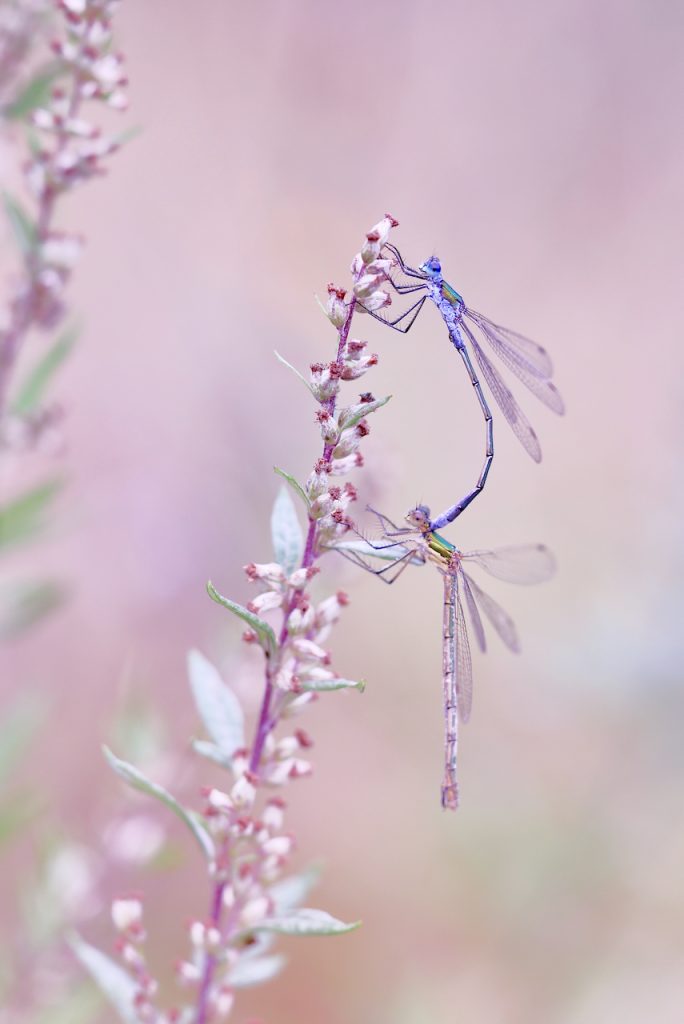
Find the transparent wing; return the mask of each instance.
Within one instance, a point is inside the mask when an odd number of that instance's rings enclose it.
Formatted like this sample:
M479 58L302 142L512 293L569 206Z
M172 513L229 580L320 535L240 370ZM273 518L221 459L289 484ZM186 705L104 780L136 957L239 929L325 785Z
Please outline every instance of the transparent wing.
M555 559L549 548L542 544L506 547L494 550L473 551L462 555L462 560L478 564L492 576L508 582L520 584L534 584L547 581L554 575L556 567Z
M525 449L535 462L540 462L542 455L538 438L509 389L482 350L472 332L462 320L461 326L470 340L475 356L486 382L502 412L517 437Z
M494 323L483 315L473 310L468 309L464 312L479 326L497 352L502 349L509 353L511 360L525 366L533 373L539 377L549 379L553 373L553 367L551 359L548 353L544 348L533 341L518 333Z
M506 646L515 653L519 653L520 647L515 625L513 621L503 608L483 591L476 584L470 577L465 577L480 607Z
M468 607L469 615L479 648L482 652L486 652L486 642L484 630L477 606L474 599L468 576L463 572L461 578L465 600Z
M503 329L495 328L490 322L476 314L465 312L478 326L497 355L528 389L533 394L544 404L558 415L562 415L565 410L564 402L556 386L546 377L540 374L524 357L520 356L516 350L503 342L502 337L496 332Z
M472 661L463 608L460 598L460 587L457 594L456 665L456 679L458 710L460 719L466 724L469 720L472 708Z

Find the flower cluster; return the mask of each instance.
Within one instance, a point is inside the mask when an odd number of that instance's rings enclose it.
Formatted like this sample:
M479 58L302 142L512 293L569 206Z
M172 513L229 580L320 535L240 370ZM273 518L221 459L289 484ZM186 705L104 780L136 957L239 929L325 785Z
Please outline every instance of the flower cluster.
M156 1008L154 981L149 977L142 951L142 911L129 900L115 902L112 914L121 934L120 950L126 973L125 1001L141 1024L171 1024L175 1020L206 1024L229 1017L239 986L265 981L280 969L283 957L265 955L275 934L336 934L353 928L322 911L300 907L310 883L301 876L284 876L295 841L284 825L285 804L281 795L286 785L311 775L311 736L291 722L324 691L363 690L364 683L342 678L334 671L327 641L349 598L341 591L319 599L311 594L322 556L337 545L353 525L347 509L356 498L355 486L339 477L364 464L358 447L368 432L368 417L388 401L364 391L347 404L338 404L342 386L357 381L377 363L377 356L366 353L366 342L350 337L352 319L357 307L380 308L390 300L381 287L387 268L379 253L395 221L387 215L368 234L362 249L353 260L351 290L329 285L327 315L337 330L336 356L330 361L313 363L307 385L317 405L315 416L323 447L304 486L284 474L306 510L306 535L301 529L293 500L285 489L277 499L272 521L275 560L245 565L248 583L258 591L245 606L222 596L209 584L210 597L245 622L244 642L264 653L264 693L251 741L246 738L242 708L213 665L196 650L189 657L190 682L197 707L211 741L195 741L195 750L228 772L229 784L205 789L202 813L185 810L168 794L143 778L139 770L108 754L109 763L127 782L174 806L198 840L208 862L211 892L208 915L188 925L189 953L178 962L176 976L188 995L183 1008L170 1012ZM103 955L82 943L76 950L103 986L107 983L98 967ZM268 621L279 615L277 630Z
M112 921L118 933L116 949L131 979L131 1003L138 1019L143 1024L171 1024L173 1017L163 1017L156 1011L153 1001L158 989L158 984L148 969L143 946L146 936L143 924L143 905L141 897L137 895L126 895L115 899L112 903L111 910Z
M33 42L38 34L45 7L45 0L6 0L0 7L0 96L4 102L10 89L16 88L16 81L22 65L28 56Z
M0 419L4 410L10 376L19 350L30 328L53 330L65 316L64 290L82 249L83 241L77 234L56 231L53 226L55 208L58 198L76 185L104 172L103 160L119 147L117 139L102 134L98 126L83 117L82 108L85 101L98 101L121 111L127 104L122 57L112 50L111 17L117 6L116 0L59 0L56 4L64 18L64 36L51 44L59 62L59 73L47 104L34 110L29 119L42 138L34 147L25 168L28 187L36 202L35 218L16 209L15 219L21 226L25 270L11 299L8 314L0 330Z

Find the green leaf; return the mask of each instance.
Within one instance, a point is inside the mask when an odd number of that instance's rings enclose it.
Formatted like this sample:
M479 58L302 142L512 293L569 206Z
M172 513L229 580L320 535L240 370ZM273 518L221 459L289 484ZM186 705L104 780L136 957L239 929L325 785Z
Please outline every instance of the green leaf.
M114 1007L124 1024L139 1024L139 1018L134 1001L139 986L128 971L98 949L85 942L78 934L72 934L68 940L73 952L81 963L89 972L103 993Z
M37 243L37 234L35 225L20 203L7 192L3 192L3 201L6 213L17 243L22 253L26 255L32 252Z
M87 981L85 983L60 996L60 1001L58 1005L54 1005L41 1009L33 1020L35 1024L91 1024L101 1006L102 998L99 991Z
M46 808L45 802L35 795L25 790L21 790L0 801L0 847L10 842L17 836L40 814L45 812Z
M305 386L310 393L313 394L311 386L309 382L300 372L275 350L273 351L277 359L295 375Z
M46 105L50 97L52 87L55 82L64 72L65 68L63 64L55 62L40 69L21 90L15 99L3 111L4 117L10 120L17 120L23 118L37 108Z
M270 886L268 892L274 903L276 911L276 916L282 916L285 912L299 907L311 890L317 883L320 877L320 868L314 865L299 874L290 876L277 882Z
M196 753L219 766L227 769L231 769L231 761L224 755L216 744L202 740L192 739L191 744L192 748Z
M46 703L33 694L26 693L15 699L10 707L4 709L0 721L0 783L4 782L24 755L47 717Z
M305 936L312 935L321 936L341 934L354 930L360 926L360 921L349 924L340 921L324 911L310 908L302 908L292 912L266 919L249 931L265 931L294 936Z
M274 466L274 472L281 476L287 482L303 501L308 511L310 507L310 501L303 487L299 484L295 478L278 467Z
M388 403L392 396L391 395L366 403L360 403L356 406L350 407L350 414L348 418L340 417L339 421L339 425L342 430L346 430L355 426L364 418Z
M61 604L66 596L66 591L58 584L52 581L43 581L17 584L3 588L0 598L0 640L10 639L30 627Z
M113 135L112 138L118 147L122 147L141 135L143 132L143 127L139 125L127 128L120 132Z
M161 802L177 815L191 831L208 860L213 860L215 853L213 840L197 814L185 808L167 791L159 785L149 780L140 770L116 757L105 745L103 751L106 759L112 768L128 785L137 790L153 797Z
M367 683L363 680L359 681L337 678L330 678L332 679L310 681L302 680L299 684L299 689L305 692L330 692L345 689L355 689L363 693Z
M33 368L11 405L11 411L17 415L27 415L39 408L51 379L69 354L79 334L79 328L72 326L66 330L48 350Z
M209 580L207 584L207 592L214 601L227 609L247 623L257 634L260 643L269 657L274 655L277 649L277 642L275 634L270 625L246 608L221 595Z
M0 508L0 550L5 549L32 536L44 527L44 515L49 505L62 486L62 481L55 479L32 489Z
M197 650L191 650L188 654L188 670L191 688L196 706L206 730L224 759L230 759L235 751L245 746L244 715L239 700L222 679L218 671L207 658Z
M238 960L234 967L229 970L226 979L227 983L234 988L242 988L262 984L270 980L279 974L285 963L285 958L279 954L272 956Z
M301 561L304 549L304 536L299 522L294 504L287 489L283 485L276 498L271 517L271 532L275 561L282 565L288 577L298 567Z

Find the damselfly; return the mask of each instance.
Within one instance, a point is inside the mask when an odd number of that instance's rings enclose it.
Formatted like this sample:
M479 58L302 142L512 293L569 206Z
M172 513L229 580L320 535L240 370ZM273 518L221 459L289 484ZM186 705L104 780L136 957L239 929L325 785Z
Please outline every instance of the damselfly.
M555 571L555 561L549 549L540 544L463 553L432 528L429 508L419 504L406 515L407 528L399 527L385 516L371 509L382 527L382 541L341 542L335 547L347 558L389 584L395 582L408 565L429 562L435 565L442 576L444 589L442 671L445 728L444 757L444 773L441 792L442 806L455 811L459 801L457 776L458 724L469 720L472 704L472 662L464 609L466 605L478 646L484 653L486 646L481 611L508 648L517 653L519 644L515 625L506 612L478 586L466 571L465 566L476 565L500 580L521 584L533 584L549 580ZM376 570L367 558L376 555L389 563Z
M536 434L504 381L479 344L472 328L476 328L485 338L495 353L515 376L550 409L560 415L565 411L561 395L551 380L553 369L551 359L545 349L522 335L494 323L481 314L467 307L461 295L444 280L439 259L433 256L416 269L406 264L400 253L393 245L385 244L384 249L391 254L396 265L407 277L419 280L418 284L399 284L389 275L388 282L399 294L422 294L407 310L392 320L386 314L368 310L377 320L403 333L408 333L428 297L435 303L446 325L450 340L461 356L476 394L485 420L486 440L485 461L476 486L458 502L432 521L431 528L438 529L453 521L484 488L494 453L491 414L468 352L467 339L487 385L516 436L530 456L538 463L541 459L541 447Z

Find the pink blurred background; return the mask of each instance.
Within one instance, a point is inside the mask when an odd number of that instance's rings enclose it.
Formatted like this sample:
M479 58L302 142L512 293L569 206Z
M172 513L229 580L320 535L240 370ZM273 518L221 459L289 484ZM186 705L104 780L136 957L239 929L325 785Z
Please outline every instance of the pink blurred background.
M132 107L128 120L144 130L112 163L110 176L64 203L63 224L84 230L89 246L70 293L86 329L56 388L67 409L66 491L51 539L31 551L32 562L66 581L72 596L65 608L3 653L2 694L34 689L50 698L52 719L40 742L34 775L63 831L104 857L103 829L126 799L99 755L126 691L161 709L170 749L182 750L197 724L185 677L185 651L196 645L221 666L253 710L259 697L257 675L237 662L239 632L203 592L208 577L237 600L248 600L241 565L270 558L268 524L278 464L303 480L320 446L305 392L273 358L274 347L299 366L330 357L335 335L313 300L330 279L346 284L348 264L371 224L388 209L402 222L393 240L414 265L435 250L468 303L549 347L569 413L561 422L521 395L545 448L541 468L529 461L503 424L496 429L497 453L487 492L448 535L462 548L544 540L558 554L559 577L544 589L488 588L516 618L524 648L517 660L496 645L476 663L475 708L461 746L462 808L456 817L441 813L440 586L435 573L417 570L392 589L330 564L353 600L334 641L335 668L369 683L366 692L322 699L307 723L316 740L314 777L289 793L300 862L324 861L323 879L310 902L364 928L343 938L286 942L291 963L279 981L243 996L235 1020L430 1024L458 1020L570 1024L681 1022L683 921L682 714L681 350L682 6L667 1L429 3L231 5L150 1L122 6L118 35L129 61ZM481 465L482 427L461 368L432 307L405 339L366 319L357 324L382 358L367 386L395 398L374 420L359 491L397 519L417 498L442 508L470 485ZM160 877L123 870L109 884L149 889L148 926L161 963L183 953L183 921L203 911L207 896L194 851L183 844L183 864ZM209 775L183 754L169 783L190 795ZM94 941L111 942L105 908L97 905L82 929Z

